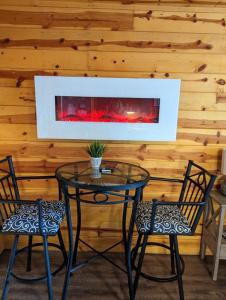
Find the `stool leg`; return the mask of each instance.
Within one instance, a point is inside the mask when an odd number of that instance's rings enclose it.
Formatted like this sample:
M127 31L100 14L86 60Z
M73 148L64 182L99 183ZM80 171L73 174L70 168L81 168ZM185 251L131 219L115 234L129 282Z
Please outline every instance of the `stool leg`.
M141 244L142 234L139 234L137 240L136 245L135 245L132 257L132 267L134 266L137 256L139 248Z
M13 266L13 265L15 261L17 247L19 236L20 235L16 235L14 239L8 264L7 271L3 287L2 291L2 295L1 300L3 300L7 299L8 288L9 284L9 280Z
M179 290L180 300L184 300L184 296L183 285L181 269L180 260L178 245L177 236L173 236L174 249L175 253L176 268L177 272L178 284Z
M142 266L145 253L145 251L148 239L148 234L144 234L141 250L139 257L136 273L134 281L134 299L135 297L137 288L140 276Z
M45 264L47 280L48 294L48 299L51 300L53 299L52 281L52 276L50 266L50 262L48 248L48 243L47 236L43 236L44 252Z
M67 258L67 254L64 243L62 236L61 230L59 228L58 234L58 238L62 253L63 253L64 261L67 262L68 256Z
M28 238L28 251L27 260L27 264L26 271L29 272L31 271L31 266L32 250L32 240L33 236L31 235L29 235Z
M171 235L169 235L170 244L170 248L171 264L171 270L172 274L175 274L175 267L174 254L174 250L173 239Z

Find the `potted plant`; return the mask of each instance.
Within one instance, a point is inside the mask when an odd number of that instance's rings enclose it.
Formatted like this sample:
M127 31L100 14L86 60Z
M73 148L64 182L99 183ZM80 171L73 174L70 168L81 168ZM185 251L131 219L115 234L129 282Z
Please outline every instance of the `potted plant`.
M88 145L86 150L89 155L90 155L91 159L91 164L92 168L99 168L100 166L103 154L106 148L106 146L99 141L97 140L95 140L95 141Z

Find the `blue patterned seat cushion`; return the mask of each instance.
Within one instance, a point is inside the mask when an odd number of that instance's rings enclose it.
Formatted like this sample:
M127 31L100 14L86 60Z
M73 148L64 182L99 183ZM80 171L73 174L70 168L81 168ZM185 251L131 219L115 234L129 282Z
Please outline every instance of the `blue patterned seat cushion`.
M18 208L17 208L13 214L7 219L5 221L2 226L2 232L15 233L19 233L30 234L28 233L36 234L40 234L39 225L39 219L38 206L33 204L23 204ZM43 201L42 204L43 228L43 233L50 235L54 235L58 232L60 223L62 222L65 214L65 205L63 201Z
M191 234L191 229L187 220L183 215L177 205L159 205L156 209L155 220L154 222L153 233L158 234ZM143 201L138 204L136 218L136 225L139 233L147 233L150 231L151 223L152 206L152 202L148 201Z

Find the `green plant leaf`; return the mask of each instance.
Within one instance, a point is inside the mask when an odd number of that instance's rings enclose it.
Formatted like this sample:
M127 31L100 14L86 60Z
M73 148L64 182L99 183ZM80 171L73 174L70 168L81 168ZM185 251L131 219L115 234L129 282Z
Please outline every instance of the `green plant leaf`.
M86 152L92 157L102 157L104 152L106 148L107 147L103 144L99 142L101 141L96 140L95 141L88 145L86 149Z

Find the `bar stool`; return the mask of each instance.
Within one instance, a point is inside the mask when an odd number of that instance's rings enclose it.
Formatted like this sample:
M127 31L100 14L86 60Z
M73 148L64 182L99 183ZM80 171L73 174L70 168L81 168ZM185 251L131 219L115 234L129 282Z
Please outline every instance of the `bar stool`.
M7 298L10 276L26 282L47 279L48 295L49 300L53 299L52 282L52 277L66 264L67 256L60 229L60 225L63 220L65 213L65 206L63 201L43 201L41 198L35 201L27 200L21 200L17 183L18 180L27 179L41 179L54 178L54 176L24 177L16 177L11 156L8 156L0 161L0 233L14 235L13 243L9 260L5 279L2 291L2 300L8 299ZM31 261L32 247L44 245L44 252L46 275L35 279L22 278L14 274L12 270L15 260L17 254L24 250L28 250L27 271L29 271L31 267ZM48 249L49 245L59 248L63 255L63 262L59 268L52 273L50 269L50 263ZM18 242L20 235L27 235L29 240L29 246L17 251ZM59 245L52 243L48 243L48 237L58 235ZM43 243L32 244L32 236L41 236L43 240Z
M134 290L134 300L140 277L141 276L147 279L162 282L167 282L177 280L179 289L180 300L184 299L182 276L184 269L184 263L182 258L179 253L177 237L179 235L192 235L194 234L204 208L207 202L209 195L214 183L216 176L211 174L200 166L191 161L189 161L185 175L183 180L158 178L150 178L150 180L158 180L178 182L182 184L181 193L177 202L155 200L151 201L141 201L138 205L136 220L136 224L138 232L138 237L136 245L132 252L132 256L133 266L136 272L133 286ZM149 245L157 245L170 250L171 256L171 267L173 275L168 276L163 278L150 275L142 272L142 266L146 248ZM159 243L153 243L147 240L152 235L169 235L170 246ZM140 254L138 255L139 248L141 248ZM175 270L175 264L176 266L176 273Z

